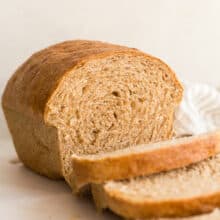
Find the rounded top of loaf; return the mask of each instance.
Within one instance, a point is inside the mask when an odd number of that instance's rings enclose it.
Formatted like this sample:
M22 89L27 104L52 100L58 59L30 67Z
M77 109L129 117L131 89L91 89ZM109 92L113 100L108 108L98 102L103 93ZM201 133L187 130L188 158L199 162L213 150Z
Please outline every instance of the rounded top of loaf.
M93 59L97 59L108 56L120 53L123 54L132 54L133 56L142 55L149 59L156 59L168 68L168 70L172 75L172 77L176 83L176 85L180 90L181 85L171 69L159 59L146 54L136 49L97 41L79 40L75 40L71 41L67 41L54 45L35 53L24 63L18 68L8 82L3 95L3 99L2 103L4 107L32 116L34 114L44 118L45 107L51 96L56 89L63 78L67 74L72 70L78 68L88 61Z

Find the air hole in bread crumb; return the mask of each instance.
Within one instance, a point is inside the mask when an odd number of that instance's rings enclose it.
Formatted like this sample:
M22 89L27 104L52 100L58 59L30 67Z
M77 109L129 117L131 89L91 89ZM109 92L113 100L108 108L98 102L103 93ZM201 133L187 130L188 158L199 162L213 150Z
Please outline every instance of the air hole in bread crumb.
M170 94L170 96L173 100L175 98L175 94Z
M78 119L80 118L79 113L79 111L77 109L75 112L77 120Z
M110 68L106 67L102 70L105 71L109 71L109 69Z
M85 94L88 89L87 85L86 87L85 85L82 89L82 93Z
M96 129L92 131L94 134L97 134L101 131L97 129Z
M133 109L136 108L136 104L135 101L132 101L131 104L131 106Z
M143 103L146 99L144 98L138 98L139 102Z
M120 96L119 92L115 91L113 91L112 94L113 95L117 97L121 97Z
M83 144L84 141L83 140L80 136L79 134L78 139L79 144Z
M65 105L61 105L61 111L65 109Z
M113 114L115 119L119 118L118 117L116 113L114 112Z
M169 77L167 73L166 73L162 75L162 79L166 81Z

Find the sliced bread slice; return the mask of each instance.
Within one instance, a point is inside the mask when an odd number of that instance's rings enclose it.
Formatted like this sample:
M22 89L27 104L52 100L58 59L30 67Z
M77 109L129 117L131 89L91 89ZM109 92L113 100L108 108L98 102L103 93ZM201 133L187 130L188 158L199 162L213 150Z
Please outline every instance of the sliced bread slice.
M73 171L72 176L72 181L75 185L76 190L89 183L102 183L108 180L114 180L127 179L133 177L144 175L148 175L160 172L178 168L203 160L220 152L220 131L216 131L196 136L180 138L151 144L141 145L104 153L92 155L72 155L72 162Z
M179 218L156 218L146 219L149 220L219 220L220 218L220 213L219 209L214 210L213 212L205 214L194 216Z
M220 206L220 153L216 156L205 160L196 164L183 168L146 177L140 177L122 181L110 181L104 184L93 184L92 189L95 202L99 208L109 208L117 214L124 217L133 219L138 218L145 219L143 218L158 217L184 217L209 212Z

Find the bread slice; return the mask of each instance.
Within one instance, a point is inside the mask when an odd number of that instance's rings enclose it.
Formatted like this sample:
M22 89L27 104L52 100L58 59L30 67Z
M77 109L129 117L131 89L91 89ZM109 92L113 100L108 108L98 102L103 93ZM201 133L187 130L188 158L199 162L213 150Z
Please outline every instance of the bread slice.
M220 213L219 209L214 210L213 212L209 213L196 216L185 217L181 218L157 218L145 219L148 220L219 220L220 218Z
M159 59L144 53L136 49L95 41L76 40L59 43L34 54L22 65L18 69L9 81L4 92L2 104L11 134L18 154L23 163L37 172L53 178L64 178L72 187L71 176L72 170L71 155L92 154L103 152L109 152L135 145L169 139L173 134L174 111L181 100L183 89L174 72L163 62Z
M92 190L95 202L99 208L109 208L117 214L126 218L136 219L137 218L143 219L153 217L184 217L209 212L220 206L220 153L214 157L184 168L145 177L140 177L122 181L110 181L104 184L95 184L92 186Z
M220 131L216 131L205 134L194 136L168 140L151 144L135 146L133 147L117 150L113 152L102 153L93 155L72 155L72 162L73 170L72 177L72 181L75 185L75 189L77 190L89 183L102 183L108 180L114 180L127 179L133 177L144 175L148 175L181 167L203 160L220 152Z

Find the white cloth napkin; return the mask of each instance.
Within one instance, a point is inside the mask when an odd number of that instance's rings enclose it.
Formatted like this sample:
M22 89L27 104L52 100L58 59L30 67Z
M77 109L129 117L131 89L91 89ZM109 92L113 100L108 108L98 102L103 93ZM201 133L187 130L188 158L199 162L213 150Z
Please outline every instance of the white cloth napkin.
M184 92L183 99L180 105L176 111L175 115L174 132L177 137L188 135L195 135L208 132L213 131L220 128L220 92L216 88L209 85L200 83L196 83L184 82L183 84L184 88Z

